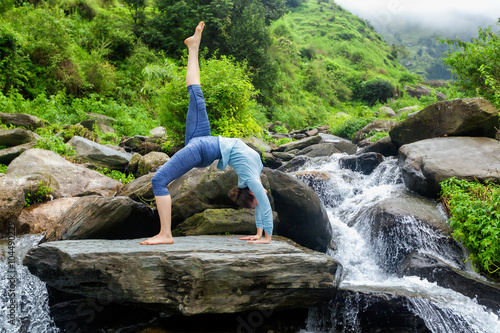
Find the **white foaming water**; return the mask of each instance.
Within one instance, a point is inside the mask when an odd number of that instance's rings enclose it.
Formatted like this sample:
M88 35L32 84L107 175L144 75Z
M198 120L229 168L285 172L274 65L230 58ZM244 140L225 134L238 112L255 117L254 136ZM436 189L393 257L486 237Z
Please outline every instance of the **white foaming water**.
M385 267L387 258L380 258L385 255L394 259L398 254L397 246L405 253L409 253L412 249L436 257L452 266L472 273L471 269L463 266L463 257L454 257L447 248L438 245L436 241L445 237L427 226L423 225L410 216L402 218L400 229L401 235L391 235L391 237L406 237L396 246L390 248L379 239L369 239L373 223L370 211L379 202L385 199L404 196L407 191L402 183L396 160L392 159L386 160L369 176L339 168L338 159L343 155L335 155L327 160L310 162L300 170L327 172L330 177L327 186L323 185L319 195L325 204L333 231L333 239L338 249L327 252L342 264L344 271L340 289L363 293L380 293L407 297L407 308L416 316L422 318L427 328L436 333L448 332L459 333L463 332L494 333L500 332L500 322L499 315L479 304L474 300L450 289L446 289L428 281L415 276L407 276L399 277ZM363 310L357 304L351 304L352 308L344 309L344 320L350 323L350 332L356 331L358 313ZM318 332L314 321L321 320L316 313L309 318L308 332ZM321 331L336 332L334 328L322 327Z
M0 240L0 333L18 332L22 333L26 332L31 333L54 333L59 331L51 318L48 303L48 294L46 286L41 280L31 274L26 267L22 265L22 260L29 249L37 245L42 237L41 235L27 235L29 236L16 237L10 247L8 240Z

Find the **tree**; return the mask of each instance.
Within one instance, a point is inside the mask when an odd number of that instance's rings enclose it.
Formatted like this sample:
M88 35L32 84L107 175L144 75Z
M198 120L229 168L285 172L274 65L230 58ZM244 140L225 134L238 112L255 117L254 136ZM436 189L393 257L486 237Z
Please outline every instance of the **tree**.
M447 40L441 41L457 47L456 51L445 55L444 63L452 68L452 72L456 81L456 85L463 89L465 92L481 96L491 101L498 107L500 107L500 52L500 34L492 31L491 26L485 29L479 28L478 37L471 40L471 42L466 42L459 40ZM500 25L500 18L497 24Z

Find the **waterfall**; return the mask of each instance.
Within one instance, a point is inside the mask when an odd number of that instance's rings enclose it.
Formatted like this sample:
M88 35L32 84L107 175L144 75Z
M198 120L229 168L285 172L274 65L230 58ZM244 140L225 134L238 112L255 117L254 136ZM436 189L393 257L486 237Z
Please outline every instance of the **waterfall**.
M326 308L310 310L306 332L362 332L361 313L369 311L377 300L383 299L386 304L397 306L397 311L406 312L413 318L414 323L410 331L419 332L450 332L457 333L464 332L493 333L500 332L500 323L499 314L477 303L477 301L452 290L444 288L416 276L398 276L395 272L395 268L407 254L413 251L431 255L451 266L477 276L471 268L463 263L466 256L462 249L445 241L448 237L417 221L411 216L402 216L398 228L394 228L387 234L381 234L373 238L374 218L372 211L374 206L388 198L403 198L409 194L402 182L396 159L388 158L370 175L366 176L350 170L340 168L338 161L342 155L338 154L326 159L316 159L303 166L295 175L312 186L319 195L327 210L333 231L333 240L337 248L327 253L343 265L344 274L340 287L340 295ZM319 173L328 174L328 181L316 183L307 178L307 174ZM436 208L445 214L437 202ZM366 297L373 294L373 298Z
M0 241L0 333L21 332L27 332L54 333L59 331L50 316L50 312L48 302L48 295L46 284L30 273L27 268L22 265L22 260L29 249L37 245L42 237L41 235L30 235L19 237L12 236Z

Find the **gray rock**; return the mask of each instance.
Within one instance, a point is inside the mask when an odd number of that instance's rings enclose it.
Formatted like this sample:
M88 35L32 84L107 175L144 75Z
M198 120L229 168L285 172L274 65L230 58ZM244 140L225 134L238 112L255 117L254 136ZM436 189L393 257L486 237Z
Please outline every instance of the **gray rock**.
M156 127L150 130L149 134L153 137L162 137L166 136L167 132L165 128L166 127L159 126L161 127Z
M278 170L282 172L286 172L288 173L297 171L309 161L311 160L311 158L306 156L296 156L286 164L277 169Z
M284 161L288 161L292 160L295 156L296 155L288 153L282 152L273 152L272 155Z
M385 116L388 117L393 118L397 116L394 110L390 107L386 106L383 106L379 108L378 112L379 112L381 116Z
M483 305L496 312L500 311L500 284L481 280L463 271L453 267L439 259L428 254L422 254L415 251L407 256L398 271L398 275L402 276L407 275L416 275L440 286L445 288L454 290L475 300L480 304Z
M500 171L500 144L496 140L488 138L456 137L444 137L424 140L405 145L400 148L398 162L401 168L404 182L409 189L427 197L436 197L441 189L439 183L444 180L453 177L460 179L498 182Z
M13 129L5 130L0 130L0 146L4 146L9 147L20 145L25 143L30 142L35 140L35 136L33 132L24 129L18 128Z
M368 153L364 153L359 155L345 156L339 159L339 163L342 168L347 169L367 175L371 174L375 169L384 159L382 155L374 152L370 152Z
M160 152L151 152L141 157L138 163L137 167L136 176L140 177L151 172L157 171L159 167L160 167L170 159L168 155L164 153Z
M370 132L388 132L399 122L395 121L394 121L378 119L368 124L354 135L352 141L355 145L356 144L366 138Z
M133 153L132 157L130 158L129 163L127 169L128 172L132 174L136 175L139 163L142 157L142 155L138 153Z
M35 146L37 143L36 141L32 141L27 143L0 150L0 163L3 164L7 165L17 157L27 150L28 150Z
M341 153L336 147L336 143L318 143L320 144L315 144L307 147L301 150L296 154L298 155L302 155L313 158L316 157L330 156L333 154L337 153Z
M409 117L392 128L389 133L392 140L399 147L405 144L431 138L447 136L463 136L486 137L494 138L496 132L495 127L499 128L499 111L494 107L492 103L482 98L469 98L467 99L457 99L450 101L444 101L436 103L425 108L414 115Z
M84 120L80 124L89 130L93 130L95 125L101 132L106 133L116 132L115 131L111 126L116 120L113 118L105 115L94 113L88 113L87 115L88 119Z
M296 141L287 143L279 146L279 147L273 149L272 151L287 152L294 149L303 149L311 145L316 144L321 142L322 138L318 135L317 136L309 137Z
M427 87L420 85L413 86L415 87L406 86L403 88L411 97L415 97L419 99L423 96L429 96L435 93L438 100L444 100L448 98L448 97L440 92L434 90L428 87Z
M276 169L282 166L283 165L282 161L273 154L271 153L264 153L264 154L261 159L264 166L272 169Z
M25 195L15 177L4 176L0 178L0 235L7 235L9 232L9 228L12 228L18 217L20 215L25 203Z
M306 132L305 134L308 136L314 136L318 134L319 132L320 131L316 128L312 129Z
M48 230L46 235L43 241L67 240L96 238L99 239L117 239L143 237L149 236L159 231L159 224L157 220L153 218L152 210L144 204L136 202L127 197L111 197L87 196L81 198L70 207L57 221L52 229Z
M43 126L48 125L48 122L42 120L35 116L27 114L21 113L0 113L0 121L5 124L12 125L18 127L24 127L33 130Z
M79 136L75 136L66 143L74 148L76 153L75 157L87 161L94 163L101 166L116 169L124 170L127 166L131 157L129 154L123 153L111 148L97 143Z
M276 229L276 234L289 238L301 245L317 251L324 252L328 249L332 236L331 226L325 209L316 193L307 185L292 176L279 171L265 168L263 173L268 177L270 188L270 192L274 200L274 206L279 218L279 223Z
M320 133L319 135L322 139L322 142L329 143L331 143L330 142L335 144L335 148L341 152L350 155L355 154L357 151L357 146L354 144L349 140L336 136L333 135Z
M464 250L451 236L451 231L448 224L446 215L437 207L436 202L410 193L399 196L388 198L375 205L370 212L372 224L371 229L371 239L372 247L378 252L379 264L390 272L398 271L407 255L413 251L431 251L440 253L449 260L454 262L459 267L464 267L463 261L466 257Z
M304 307L327 304L332 298L338 286L342 267L329 256L305 249L289 241L275 238L271 244L259 246L238 240L236 236L192 236L176 238L174 245L141 246L138 240L90 240L50 242L31 249L22 262L32 273L56 289L89 297L104 299L118 303L134 304L167 312L177 312L187 315L214 313L230 313L254 310L265 310Z
M371 143L363 148L357 153L361 154L373 152L374 153L378 153L386 157L393 156L397 156L398 154L398 147L394 144L389 136L388 136Z
M265 142L262 140L258 138L254 137L249 137L241 140L243 141L243 142L253 149L260 155L264 152L266 153L271 151L272 148Z
M130 197L133 201L139 201L145 203L152 203L154 199L154 195L151 181L155 173L150 173L135 179L121 188L117 195Z
M90 170L80 165L73 164L54 152L40 149L30 149L23 153L9 164L6 174L11 177L16 177L21 187L28 188L32 187L33 180L42 181L63 197L68 197L82 195L88 193L96 193L105 196L112 196L122 187L121 183L115 180L105 176L95 171Z

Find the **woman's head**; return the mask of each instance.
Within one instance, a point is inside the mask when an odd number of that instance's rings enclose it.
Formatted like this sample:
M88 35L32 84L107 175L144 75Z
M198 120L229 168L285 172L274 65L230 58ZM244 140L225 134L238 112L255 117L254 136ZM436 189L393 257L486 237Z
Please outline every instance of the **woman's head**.
M235 186L229 191L228 196L240 206L246 208L254 208L257 204L256 198L255 198L254 194L250 191L248 187L242 188L237 187L239 186Z

